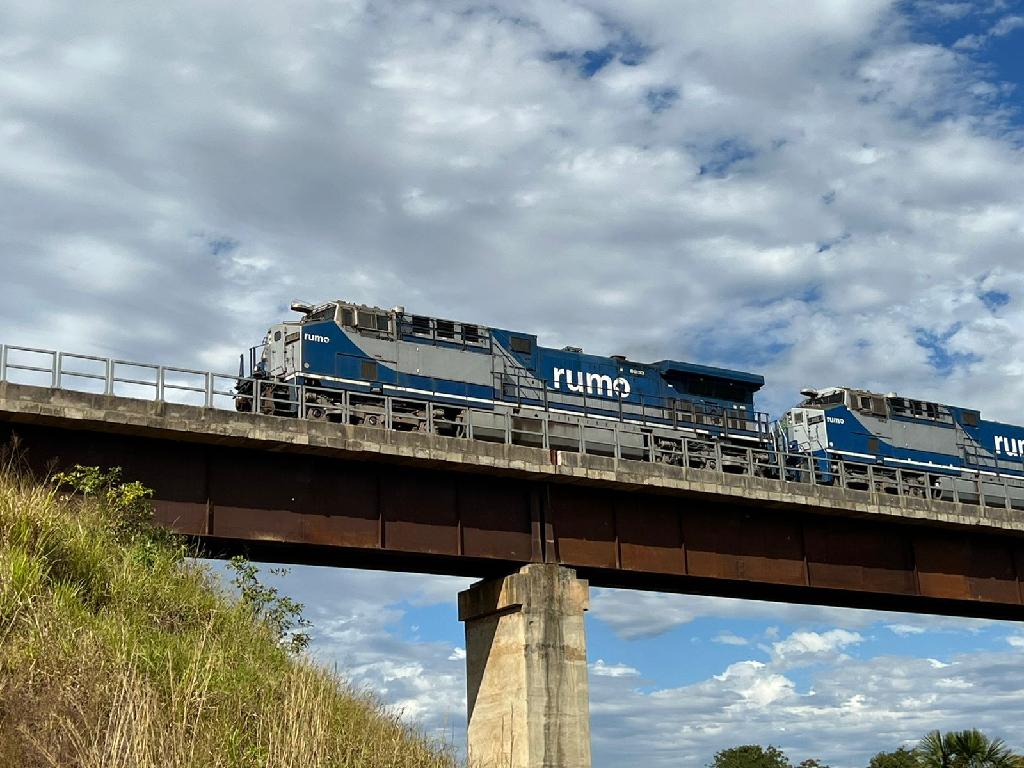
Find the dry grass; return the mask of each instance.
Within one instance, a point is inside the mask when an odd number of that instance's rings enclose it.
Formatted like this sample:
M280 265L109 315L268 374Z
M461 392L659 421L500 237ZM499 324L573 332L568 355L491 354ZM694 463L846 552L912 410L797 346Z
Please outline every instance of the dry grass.
M219 589L205 569L182 557L182 550L160 535L139 535L126 542L102 502L66 497L9 469L0 468L0 766L91 768L233 768L272 766L276 768L363 767L384 768L448 768L457 765L450 748L431 741L384 711L371 697L351 690L333 674L283 650L272 633L242 605Z

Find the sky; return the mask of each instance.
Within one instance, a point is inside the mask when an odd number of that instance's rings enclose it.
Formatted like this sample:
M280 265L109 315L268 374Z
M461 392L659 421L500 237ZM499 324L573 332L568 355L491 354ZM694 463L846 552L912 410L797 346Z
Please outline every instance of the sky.
M0 342L229 372L293 300L340 298L538 333L542 343L646 360L670 358L757 371L768 379L759 405L775 415L794 403L802 386L851 385L980 408L987 417L1021 423L1016 403L1024 396L1024 200L1024 2L901 0L727 0L359 2L355 0L116 2L0 1ZM864 766L873 751L914 741L931 728L981 726L1024 750L1024 628L1014 625L595 589L588 619L595 766L703 766L718 749L747 741L779 744L796 760L815 756L838 768ZM282 584L308 606L317 655L430 730L462 739L465 700L462 641L454 601L465 580L297 567Z

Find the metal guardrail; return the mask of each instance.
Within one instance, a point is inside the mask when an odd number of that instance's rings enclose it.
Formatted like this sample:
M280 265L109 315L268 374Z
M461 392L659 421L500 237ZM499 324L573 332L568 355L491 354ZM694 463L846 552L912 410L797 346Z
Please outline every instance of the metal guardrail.
M873 496L944 500L985 507L1024 511L1024 478L962 469L958 475L926 469L784 452L761 446L747 446L676 433L661 422L649 422L645 419L577 417L551 421L543 410L510 413L434 401L430 396L445 397L443 393L425 392L421 398L284 384L263 379L27 347L0 344L0 381L45 386L57 389L195 405L217 409L261 413L448 436L679 466L809 485L865 491Z

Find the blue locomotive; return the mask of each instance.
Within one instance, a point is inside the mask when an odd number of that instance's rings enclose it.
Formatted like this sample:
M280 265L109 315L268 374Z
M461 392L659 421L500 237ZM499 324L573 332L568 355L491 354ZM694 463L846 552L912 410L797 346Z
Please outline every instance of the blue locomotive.
M801 392L805 399L781 418L779 431L788 450L816 456L824 479L828 480L839 459L847 462L842 471L860 473L861 477L846 478L848 486L867 485L867 467L873 467L872 477L893 478L898 467L904 487L917 484L921 495L952 499L956 488L956 498L975 501L980 493L979 479L1003 476L1024 477L1024 428L983 419L978 410L846 387L833 387L819 390L807 389ZM882 489L893 493L896 489L883 485Z
M472 436L486 439L507 429L507 414L514 414L517 435L549 434L550 448L578 447L581 433L599 446L611 420L618 422L620 456L647 457L652 443L670 449L684 436L758 447L767 445L769 430L767 415L754 410L754 394L765 384L761 375L670 360L644 363L617 356L595 356L575 347L553 348L540 345L536 335L406 312L403 307L385 309L338 300L315 305L295 301L291 308L302 317L271 325L263 343L250 351L250 381L240 381L238 409L254 409L252 380L268 383L260 388L258 409L275 414L368 425L382 423L385 413L394 429L421 429L429 406L442 433L465 436L468 419L473 418ZM708 460L692 456L691 466L709 466ZM540 419L547 422L544 429L535 429Z

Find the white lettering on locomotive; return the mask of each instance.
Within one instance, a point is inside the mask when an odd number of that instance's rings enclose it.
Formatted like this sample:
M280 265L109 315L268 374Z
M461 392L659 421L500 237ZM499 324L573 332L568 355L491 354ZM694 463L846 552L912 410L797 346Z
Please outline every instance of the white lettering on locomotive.
M330 341L329 337L323 335L308 333L308 332L304 334L305 340L317 342L322 343L329 343Z
M560 368L553 368L553 389L561 389L563 382L569 391L576 393L596 394L602 396L628 398L631 392L631 385L627 379L620 377L613 379L608 374L588 373Z
M840 425L845 425L845 419L840 417L826 416L827 423L835 424Z
M1024 439L1018 439L1001 436L995 436L995 452L1003 454L1012 457L1020 457L1024 452Z

